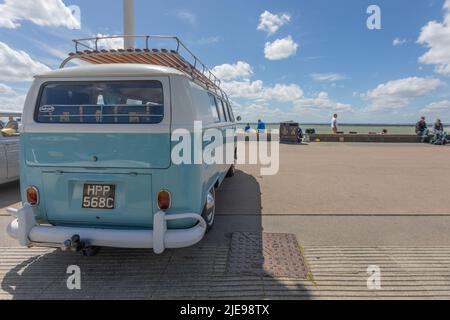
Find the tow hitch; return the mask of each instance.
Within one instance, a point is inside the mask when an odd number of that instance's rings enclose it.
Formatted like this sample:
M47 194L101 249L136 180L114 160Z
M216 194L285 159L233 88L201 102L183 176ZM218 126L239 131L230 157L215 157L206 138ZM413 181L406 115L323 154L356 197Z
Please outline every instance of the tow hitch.
M88 241L82 241L79 235L75 234L71 238L64 241L62 249L66 251L82 252L84 256L92 256L96 255L99 251L99 247L94 246L90 246Z

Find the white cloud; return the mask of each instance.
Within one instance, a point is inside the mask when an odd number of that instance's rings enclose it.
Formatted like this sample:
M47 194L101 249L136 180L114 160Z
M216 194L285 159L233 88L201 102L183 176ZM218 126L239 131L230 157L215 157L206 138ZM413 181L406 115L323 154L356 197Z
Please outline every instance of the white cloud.
M240 79L247 79L253 75L253 69L250 64L242 61L239 61L234 64L224 64L214 67L212 71L218 78L225 81L229 80Z
M396 37L393 41L392 45L395 46L400 46L404 45L407 41L406 39L401 39L398 37Z
M348 114L353 112L353 109L351 105L337 102L330 99L326 92L322 92L311 98L303 97L292 102L292 105L288 108L283 109L274 102L267 103L265 102L260 103L256 102L245 104L240 104L235 101L232 101L236 114L242 116L244 122L254 122L259 119L263 119L269 122L273 122L293 120L296 121L310 119L309 121L328 121L332 113L338 112L340 114Z
M421 112L426 113L431 113L446 112L450 112L450 100L442 100L444 101L434 102L425 107Z
M257 30L265 31L266 32L270 35L274 34L284 25L289 22L291 18L290 15L286 14L274 14L268 11L264 11L260 16L259 20L259 24L257 28Z
M266 87L261 80L252 81L248 80L236 81L226 82L222 84L223 89L232 97L237 98L243 98L258 101L269 101L274 100L282 102L291 102L303 97L303 91L297 84L277 84L272 87Z
M5 85L0 83L0 109L3 111L22 111L25 101L26 95L17 92L8 86Z
M268 106L260 104L251 104L243 106L233 101L232 103L234 109L234 113L242 117L243 122L255 122L259 119L264 119L269 122L284 121L288 120L289 115L278 107Z
M19 27L22 20L29 21L40 26L65 27L71 29L80 29L80 22L72 12L73 11L60 0L5 0L4 4L0 4L0 27L13 29Z
M367 92L368 93L362 97L370 101L370 105L364 111L377 111L385 109L396 109L408 106L410 102L416 98L426 95L436 90L441 84L441 80L434 78L427 78L412 77L391 81L384 84L380 84L377 88Z
M238 98L255 99L253 100L262 99L262 93L264 89L263 81L258 80L254 81L246 80L244 81L234 81L226 82L222 83L221 87L226 93L232 97Z
M329 81L327 82L339 81L349 79L346 75L335 73L315 73L310 75L313 80L318 81Z
M197 16L192 12L188 10L184 9L181 9L176 12L176 16L180 19L192 25L195 25L197 22Z
M267 98L273 99L284 102L288 102L293 101L293 100L302 98L304 94L303 91L298 85L294 84L288 84L290 85L282 84L277 84L273 87L266 88L264 93Z
M295 55L299 46L297 43L295 43L291 36L282 39L278 39L273 42L266 42L264 51L265 53L265 57L270 60L279 60L288 58L293 55Z
M25 104L26 95L18 95L13 97L9 96L0 96L0 102L1 110L4 111L11 111L20 112L23 110L24 102Z
M120 38L112 38L102 39L97 42L98 48L100 50L104 49L108 50L113 49L123 49L124 47L124 42L122 37L118 37ZM109 37L112 35L103 34L97 33L99 34L92 36L95 37L101 38L104 37ZM95 41L88 41L89 45L91 48L95 48Z
M436 65L436 72L450 76L450 0L446 0L444 7L445 14L444 17L444 21L440 23L436 21L431 21L423 27L417 42L428 47L429 50L419 58L419 62L425 64Z
M14 92L14 90L10 87L4 84L0 83L0 94L5 95L13 94Z
M6 44L0 41L0 66L1 70L0 75L0 81L26 81L31 80L34 75L37 74L51 70L47 66L39 62L32 59L26 52L22 51L17 51L13 49Z
M324 92L319 92L315 97L311 98L304 98L296 101L294 105L294 110L298 111L298 112L306 110L331 111L336 112L350 112L354 110L350 104L345 104L333 101L329 97L328 93Z
M231 98L237 114L241 115L244 121L255 121L260 118L273 122L291 120L307 117L313 117L318 121L321 119L328 118L330 112L337 112L346 113L353 112L352 105L337 102L332 100L326 92L321 92L311 98L305 97L302 88L296 84L287 84L279 83L272 86L265 85L263 81L247 79L244 76L250 77L252 74L236 71L238 63L231 65L226 65L224 74L231 79L241 76L242 80L223 81L222 88ZM250 66L242 69L247 70L253 70Z

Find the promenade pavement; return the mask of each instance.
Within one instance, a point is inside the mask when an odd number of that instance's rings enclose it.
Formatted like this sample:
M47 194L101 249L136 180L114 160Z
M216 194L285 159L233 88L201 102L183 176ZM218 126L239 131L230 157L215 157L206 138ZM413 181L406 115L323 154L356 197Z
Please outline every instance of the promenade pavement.
M0 235L0 299L81 299L94 298L141 299L228 299L232 298L281 299L331 299L450 298L450 196L450 172L446 164L450 156L450 148L416 144L342 144L314 143L308 146L281 145L280 173L275 176L260 176L258 167L240 166L235 178L226 180L217 193L217 214L215 227L202 242L191 248L167 251L162 255L155 255L149 250L102 249L97 256L88 258L79 254L43 248L21 248L2 231ZM290 233L296 235L301 251L310 271L307 279L231 274L227 268L232 233L237 231L259 233ZM4 230L11 218L4 209L9 206L19 206L20 197L18 183L0 187L0 230ZM81 290L68 290L66 283L68 276L67 267L71 265L78 265L82 271ZM379 266L381 290L370 290L367 285L369 267Z

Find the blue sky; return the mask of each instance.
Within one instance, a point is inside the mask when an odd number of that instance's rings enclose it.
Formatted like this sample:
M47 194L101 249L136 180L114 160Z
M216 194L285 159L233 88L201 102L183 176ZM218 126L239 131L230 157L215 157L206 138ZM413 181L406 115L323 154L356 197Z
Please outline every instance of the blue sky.
M313 1L283 0L258 1L218 0L213 1L199 0L182 1L174 0L136 0L136 34L157 34L178 35L208 65L223 79L223 86L231 96L237 113L242 115L245 121L253 121L261 117L267 121L292 120L303 122L329 122L333 113L338 112L342 123L413 123L422 113L432 121L437 117L450 124L450 93L448 84L450 75L450 1L438 0L409 1L405 0L317 0ZM106 35L122 34L122 0L62 0L21 1L22 8L12 0L0 1L0 75L0 109L20 109L33 72L39 72L49 68L57 68L64 55L72 50L71 39L101 34ZM366 11L371 4L378 5L381 10L381 30L369 30L365 24L369 16ZM81 29L67 7L76 4L81 10Z

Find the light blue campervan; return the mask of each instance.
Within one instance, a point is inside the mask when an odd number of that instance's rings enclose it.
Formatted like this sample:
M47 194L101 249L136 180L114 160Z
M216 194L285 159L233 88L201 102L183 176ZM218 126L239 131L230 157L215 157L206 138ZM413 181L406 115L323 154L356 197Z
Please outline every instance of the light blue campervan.
M215 190L227 176L233 176L235 164L189 164L173 165L170 152L176 143L171 137L175 129L187 129L192 133L196 119L203 121L203 128L235 129L235 120L228 99L217 83L199 75L194 64L187 62L175 51L146 50L101 51L93 50L72 54L71 58L77 57L92 64L55 70L36 76L27 96L24 108L20 150L21 188L23 207L19 210L9 209L17 218L8 227L9 235L19 240L21 245L58 247L91 253L98 247L153 248L155 253L161 253L167 248L187 247L199 242L214 223L215 203ZM192 69L181 68L180 60ZM173 64L162 63L164 57Z

